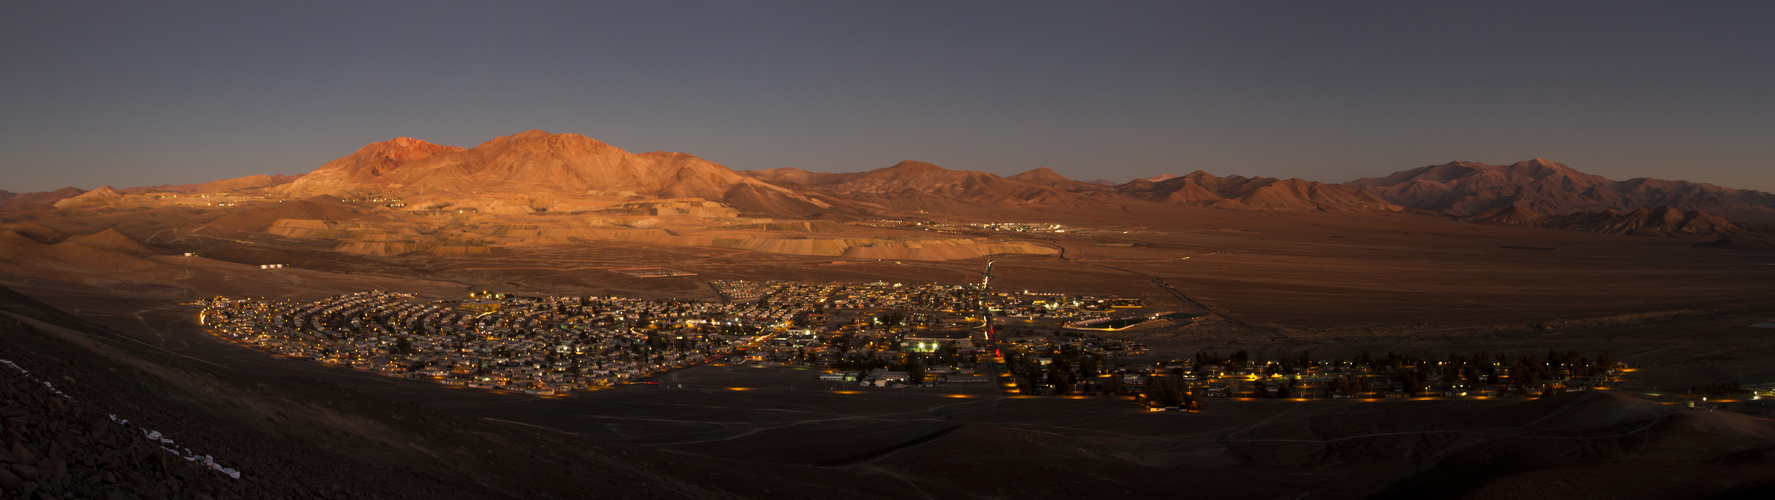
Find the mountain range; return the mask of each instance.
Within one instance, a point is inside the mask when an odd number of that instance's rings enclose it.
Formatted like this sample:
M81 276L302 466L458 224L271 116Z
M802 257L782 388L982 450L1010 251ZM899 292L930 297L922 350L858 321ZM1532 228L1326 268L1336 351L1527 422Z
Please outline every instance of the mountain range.
M1707 212L1733 219L1764 223L1775 223L1775 194L1759 191L1725 188L1709 184L1644 178L1616 181L1578 171L1543 158L1507 165L1492 165L1469 162L1454 162L1402 171L1385 177L1359 179L1343 185L1365 189L1390 202L1410 208L1466 216L1501 207L1515 206L1541 213L1554 215L1612 210L1627 211L1664 206L1685 210Z
M1735 222L1720 216L1703 212L1683 210L1665 206L1628 211L1608 210L1597 212L1546 215L1518 206L1502 206L1457 219L1466 222L1540 227L1610 234L1625 234L1647 236L1664 236L1754 234L1775 235L1775 227L1757 224Z
M975 208L1048 207L1079 209L1112 207L1119 210L1130 203L1146 202L1237 209L1332 211L1350 209L1396 210L1400 208L1355 188L1296 179L1250 178L1240 176L1218 177L1200 171L1184 176L1167 176L1158 181L1142 179L1114 186L1072 180L1045 167L1005 177L985 172L949 170L926 162L906 161L890 167L857 173L818 173L790 168L740 172L775 184L815 187L858 200L899 210L954 211Z
M1428 211L1472 222L1529 225L1634 234L1712 234L1744 230L1742 223L1775 223L1775 194L1690 182L1643 178L1615 181L1540 158L1502 166L1458 161L1337 184L1263 177L1216 176L1200 170L1183 175L1164 174L1122 183L1076 181L1044 167L1006 177L986 172L948 169L918 160L862 172L831 173L785 168L740 172L689 154L669 152L631 153L586 136L533 130L491 140L472 148L440 145L405 137L370 144L301 176L251 176L201 184L86 190L71 188L42 193L0 193L0 207L33 204L84 205L133 194L261 191L295 197L362 194L403 198L414 207L503 203L537 211L575 209L589 200L696 198L721 202L743 213L794 218L873 216L891 212L971 213L983 210L1120 211L1145 203L1247 210L1312 211Z
M15 193L0 189L0 208L12 206L35 204L52 204L57 201L83 194L86 190L74 187L66 187L54 191Z

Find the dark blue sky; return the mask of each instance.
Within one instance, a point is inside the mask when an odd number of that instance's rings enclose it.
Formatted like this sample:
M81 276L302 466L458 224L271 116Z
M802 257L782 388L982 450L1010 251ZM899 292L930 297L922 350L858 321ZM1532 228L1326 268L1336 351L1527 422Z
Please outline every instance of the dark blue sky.
M686 151L739 170L790 167L819 171L860 171L911 159L1005 175L1045 166L1077 179L1123 179L1197 170L1338 182L1454 160L1504 163L1541 157L1615 179L1648 176L1775 191L1775 2L1071 2L626 2L587 7L586 2L372 3L170 2L7 2L0 6L0 189L17 191L197 182L262 173L303 173L370 143L404 135L464 147L528 129L585 134L630 151Z

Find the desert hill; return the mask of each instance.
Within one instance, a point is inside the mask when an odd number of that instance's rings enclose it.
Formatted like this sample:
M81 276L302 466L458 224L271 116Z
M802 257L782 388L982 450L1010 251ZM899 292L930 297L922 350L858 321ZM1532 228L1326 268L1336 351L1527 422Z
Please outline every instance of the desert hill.
M22 193L7 193L0 197L0 206L8 207L35 204L52 204L56 202L84 194L86 190L73 187L66 187L55 191Z
M461 147L441 146L420 140L402 137L387 141L366 145L350 155L331 161L288 185L285 191L296 196L313 196L354 189L361 185L395 184L395 173L405 168L409 173L426 167L413 164L435 156L464 151ZM410 173L402 177L413 177Z
M1716 185L1645 178L1617 181L1581 172L1548 160L1537 159L1506 165L1492 165L1470 162L1453 162L1397 172L1386 177L1358 179L1343 185L1365 189L1390 202L1410 208L1442 212L1458 216L1474 215L1497 207L1518 206L1538 213L1554 215L1612 210L1627 211L1664 206L1685 210L1708 212L1739 220L1764 223L1775 222L1775 194L1758 191L1724 188Z
M330 202L324 196L309 199L258 205L226 213L207 223L212 226L251 231L259 231L271 226L276 221L282 219L305 219L346 221L370 218L381 220L381 218L365 214L339 204Z
M56 201L52 204L57 208L62 208L74 206L81 206L98 205L115 201L125 195L120 191L107 185L94 190L82 193L78 195Z
M870 203L861 202L821 189L796 186L787 186L799 196L785 196L773 186L750 183L739 183L729 188L722 199L725 204L745 214L806 219L849 220L885 211L885 207Z
M239 191L260 189L278 186L292 182L302 176L298 175L265 175L261 174L236 178L219 180L202 183L190 184L148 186L131 187L120 190L123 194L133 194L165 192L190 194Z
M70 237L68 233L36 223L25 222L10 224L0 224L0 230L14 233L40 243L49 244L59 243Z
M1675 236L1700 236L1723 237L1735 235L1770 234L1770 229L1766 226L1734 222L1713 214L1665 207L1644 208L1625 212L1614 210L1556 215L1545 215L1524 207L1504 206L1456 219L1465 222L1542 227L1599 233L1670 237Z
M1460 221L1489 224L1527 226L1541 226L1549 221L1548 216L1527 208L1511 205L1491 209L1472 215L1456 218Z
M491 140L471 149L438 145L406 137L368 145L353 154L331 161L278 190L292 196L362 193L443 201L460 205L481 203L491 198L518 197L529 210L570 209L587 206L581 200L625 200L639 198L698 198L725 202L730 195L749 207L798 211L821 204L791 190L742 176L723 166L687 154L663 152L635 154L578 134L551 134L534 130Z
M1694 244L1695 247L1706 248L1739 249L1766 250L1775 249L1775 241L1760 239L1756 239L1733 235L1724 237L1718 239Z
M1702 212L1682 210L1663 206L1654 208L1644 208L1627 212L1609 211L1587 214L1574 214L1563 217L1557 222L1559 228L1602 233L1662 236L1683 235L1726 235L1750 230L1748 226L1735 223L1718 216Z
M952 211L986 208L1079 208L1106 207L1119 211L1132 202L1151 202L1222 208L1270 210L1399 209L1389 203L1359 189L1296 179L1250 178L1235 176L1220 178L1200 171L1186 176L1167 175L1111 186L1073 180L1044 167L1003 178L987 172L949 170L926 162L905 161L891 167L856 173L815 173L792 168L742 172L764 180L823 188L844 196L901 210Z
M1398 210L1395 206L1359 189L1296 179L1281 179L1262 177L1249 178L1241 176L1218 177L1203 171L1197 171L1183 176L1172 176L1158 181L1139 179L1116 187L1117 191L1129 197L1150 201L1222 208L1241 208L1271 210L1316 210L1357 209Z
M892 166L858 173L815 173L792 169L778 169L742 172L746 175L769 181L790 183L820 188L859 201L905 211L950 212L989 208L1022 208L1038 206L1084 206L1092 204L1085 197L1046 185L1023 182L985 172L952 170L922 161L904 161Z
M67 238L66 242L97 248L134 256L141 256L158 254L162 252L114 229L109 228L97 233L86 235L77 235Z
M0 190L0 208L32 204L52 204L58 201L80 195L87 191L74 187L66 187L54 191L22 193L14 193Z
M840 173L825 173L813 172L791 167L780 168L751 171L740 171L741 174L774 182L799 184L809 186L826 185L841 182L854 174Z
M1102 185L1073 180L1046 167L1042 167L1010 176L1007 179L1037 186L1042 186L1076 192L1106 192Z
M165 266L159 263L143 259L142 256L159 253L144 245L130 245L124 242L129 237L117 234L121 239L111 236L70 237L60 243L45 243L11 230L0 230L0 270L20 275L59 278L67 278L63 273L73 273L78 279L105 280L113 273L132 273Z

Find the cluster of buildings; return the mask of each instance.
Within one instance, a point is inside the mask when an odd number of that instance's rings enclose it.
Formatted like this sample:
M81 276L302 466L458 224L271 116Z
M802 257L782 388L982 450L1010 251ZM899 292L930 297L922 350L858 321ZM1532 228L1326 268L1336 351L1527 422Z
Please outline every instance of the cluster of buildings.
M1205 352L1190 360L1173 360L1141 365L1125 365L1118 362L1118 350L1107 348L1094 339L1068 339L1057 342L1036 338L1007 343L1006 366L1018 391L1025 394L1082 395L1133 395L1151 406L1180 406L1199 398L1372 399L1428 397L1477 398L1535 397L1561 392L1610 388L1628 368L1609 359L1606 353L1592 360L1570 352L1515 358L1479 353L1469 356L1451 354L1445 358L1423 358L1389 353L1384 359L1364 354L1349 360L1313 360L1303 353L1280 360L1253 360L1243 350L1225 357Z
M988 231L993 232L1046 233L1068 233L1068 227L1059 224L1043 223L1013 222L949 223L917 220L882 219L874 219L858 223L865 226L933 231L955 233Z
M989 223L974 223L968 224L969 227L991 231L1022 232L1038 232L1067 233L1067 228L1059 224L1004 222L991 222Z
M1130 300L1026 292L980 293L978 286L717 281L709 284L726 299L718 302L597 297L530 297L481 292L462 300L424 301L410 294L366 291L306 302L218 297L204 301L199 321L218 335L271 352L384 374L467 387L549 395L627 383L704 362L764 363L824 368L822 379L873 386L1001 382L1006 390L1038 395L1133 395L1153 407L1190 407L1198 397L1266 398L1521 397L1609 386L1624 368L1605 355L1592 360L1572 352L1512 358L1487 353L1431 359L1394 355L1335 361L1309 359L1306 354L1279 360L1250 359L1243 351L1226 356L1200 352L1195 359L1128 364L1151 352L1141 343L1102 337L1063 327L1077 318L1112 318L1120 310L1142 305ZM1024 327L1001 328L999 338L985 343L981 305L1025 318Z
M778 282L769 282L738 280L716 280L705 282L721 296L723 301L730 302L750 302L755 301L773 292L782 285Z
M1137 315L1146 305L1143 299L1078 295L1033 291L992 291L982 297L978 285L908 284L879 281L868 283L801 283L797 282L724 280L708 282L727 302L748 302L761 300L773 304L797 304L806 309L826 310L899 311L909 314L976 314L982 306L996 316L1027 319L1104 318Z
M369 290L307 302L219 297L204 301L200 321L220 336L276 353L400 377L434 380L442 384L549 395L626 383L695 364L712 361L792 364L844 370L849 380L883 386L887 383L970 382L991 380L981 368L981 304L1028 318L1055 318L1050 326L1081 315L1108 314L1128 300L1023 292L995 293L982 297L978 286L874 282L857 284L766 281L710 281L723 301L651 300L614 297L531 297L481 292L462 300L425 301L409 294ZM1083 348L1134 354L1144 353L1144 345L1098 339Z
M435 380L442 384L548 395L618 384L721 357L749 342L767 325L780 324L785 314L723 304L594 297L522 297L494 294L474 294L467 300L419 301L407 294L372 291L341 295L310 302L217 298L206 301L199 321L219 335L272 352L396 376Z

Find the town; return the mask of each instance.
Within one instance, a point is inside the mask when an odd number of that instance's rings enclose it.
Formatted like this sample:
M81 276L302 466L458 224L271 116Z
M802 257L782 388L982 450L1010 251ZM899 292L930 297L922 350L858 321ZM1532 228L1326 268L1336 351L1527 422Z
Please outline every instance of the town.
M962 285L913 285L879 282L862 284L714 281L708 284L722 296L722 301L647 300L610 297L530 297L479 291L462 300L422 302L407 294L371 290L306 302L218 297L201 302L200 322L219 336L280 355L305 358L393 376L430 379L450 385L548 395L628 383L698 363L717 362L798 363L825 366L862 365L903 366L911 356L955 352L974 364L980 363L981 302L1007 315L1048 322L1113 318L1117 306L1138 302L1121 299L1024 292L989 294L984 301L977 287ZM867 381L885 386L893 380L878 378ZM937 372L975 371L972 366Z
M721 301L653 300L613 297L535 297L479 291L462 300L421 301L411 294L365 291L307 302L216 297L201 302L200 322L221 337L277 354L383 374L465 387L547 396L641 382L677 369L708 363L820 368L820 379L837 384L900 388L978 384L1006 394L1129 397L1151 409L1187 410L1199 407L1200 398L1362 399L1400 397L1523 397L1609 386L1626 368L1603 353L1593 359L1569 351L1515 357L1487 352L1432 358L1393 353L1342 360L1315 360L1308 352L1273 360L1236 353L1199 352L1191 359L1159 360L1144 344L1101 335L1146 325L1187 325L1202 315L1186 311L1151 311L1141 299L1026 291L992 291L975 284L827 283L721 280L707 282Z

